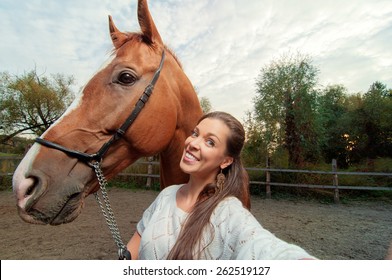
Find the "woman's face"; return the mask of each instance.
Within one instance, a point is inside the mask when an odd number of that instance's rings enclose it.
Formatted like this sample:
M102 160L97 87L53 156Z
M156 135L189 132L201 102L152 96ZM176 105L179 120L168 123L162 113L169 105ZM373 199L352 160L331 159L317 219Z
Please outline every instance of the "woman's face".
M221 168L223 169L232 163L233 159L226 155L226 145L230 132L229 128L225 124L225 123L218 119L206 118L199 123L185 142L185 146L181 162L180 163L180 167L184 172L193 176L201 177L207 180L213 181Z

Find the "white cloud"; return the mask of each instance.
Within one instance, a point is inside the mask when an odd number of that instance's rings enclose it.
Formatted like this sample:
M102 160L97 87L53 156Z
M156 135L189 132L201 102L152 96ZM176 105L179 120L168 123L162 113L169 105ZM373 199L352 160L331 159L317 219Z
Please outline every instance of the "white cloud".
M345 85L350 92L365 91L374 81L379 80L392 87L392 60L390 55L392 28L392 2L388 0L325 1L313 0L292 1L288 0L263 1L245 0L149 0L151 12L163 39L178 55L183 64L185 71L201 96L207 96L215 109L228 111L241 119L246 111L252 108L252 100L255 94L255 80L261 68L284 53L291 51L309 54L320 71L320 81L323 85L341 83ZM80 85L84 84L106 59L112 47L108 32L107 14L111 14L120 30L135 31L139 29L136 16L136 0L43 1L4 0L0 4L0 15L2 19L2 37L0 63L0 70L17 74L31 69L36 65L38 70L48 73L62 73L75 76Z

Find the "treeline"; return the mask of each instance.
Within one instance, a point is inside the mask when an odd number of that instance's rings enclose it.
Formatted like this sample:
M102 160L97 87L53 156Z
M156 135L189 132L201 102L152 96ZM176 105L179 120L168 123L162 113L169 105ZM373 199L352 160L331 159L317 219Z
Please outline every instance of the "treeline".
M364 93L349 93L347 88L343 85L330 85L324 88L320 88L318 81L319 70L313 66L309 57L298 54L294 56L285 56L261 69L256 83L257 91L254 100L254 108L252 112L248 112L245 123L248 140L244 152L244 159L248 166L265 166L266 158L270 158L273 165L281 167L298 168L323 163L330 163L333 159L337 159L339 168L347 168L353 165L365 163L370 166L379 158L392 158L392 90L382 83L376 80ZM392 172L392 159L384 168L388 172Z
M392 90L377 80L361 93L350 93L344 85L330 85L322 88L318 82L319 71L313 64L309 57L297 54L283 56L262 68L256 82L256 91L253 110L247 113L247 117L244 121L247 135L247 141L243 155L246 165L250 167L265 166L266 158L270 159L273 166L284 168L297 168L312 167L325 163L330 164L332 159L336 159L341 170L351 166L365 163L370 166L380 159L383 159L384 170L380 171L392 172L392 160L385 160L392 157ZM28 144L15 136L28 132L34 135L39 135L49 127L66 109L75 95L71 89L74 83L73 77L66 77L60 74L46 76L33 70L17 77L5 72L0 73L0 152L22 154ZM207 97L201 99L204 113L210 111L212 107Z

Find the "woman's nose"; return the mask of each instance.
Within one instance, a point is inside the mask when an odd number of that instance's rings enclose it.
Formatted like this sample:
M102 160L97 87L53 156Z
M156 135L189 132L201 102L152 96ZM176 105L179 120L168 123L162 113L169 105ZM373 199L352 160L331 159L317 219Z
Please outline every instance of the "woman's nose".
M192 139L192 141L190 141L189 146L194 149L199 149L200 147L200 141L199 137Z

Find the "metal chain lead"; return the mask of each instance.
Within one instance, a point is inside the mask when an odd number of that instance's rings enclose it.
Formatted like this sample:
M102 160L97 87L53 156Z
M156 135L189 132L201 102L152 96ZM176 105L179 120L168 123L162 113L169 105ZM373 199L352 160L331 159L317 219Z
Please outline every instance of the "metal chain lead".
M97 201L102 211L104 217L109 228L113 238L119 250L118 251L119 259L131 259L130 253L127 248L122 241L120 234L110 203L106 188L107 184L107 181L102 171L100 166L100 162L93 162L91 164L94 169L96 175L99 183L102 196L104 201L104 205L102 202L97 192L94 194Z

